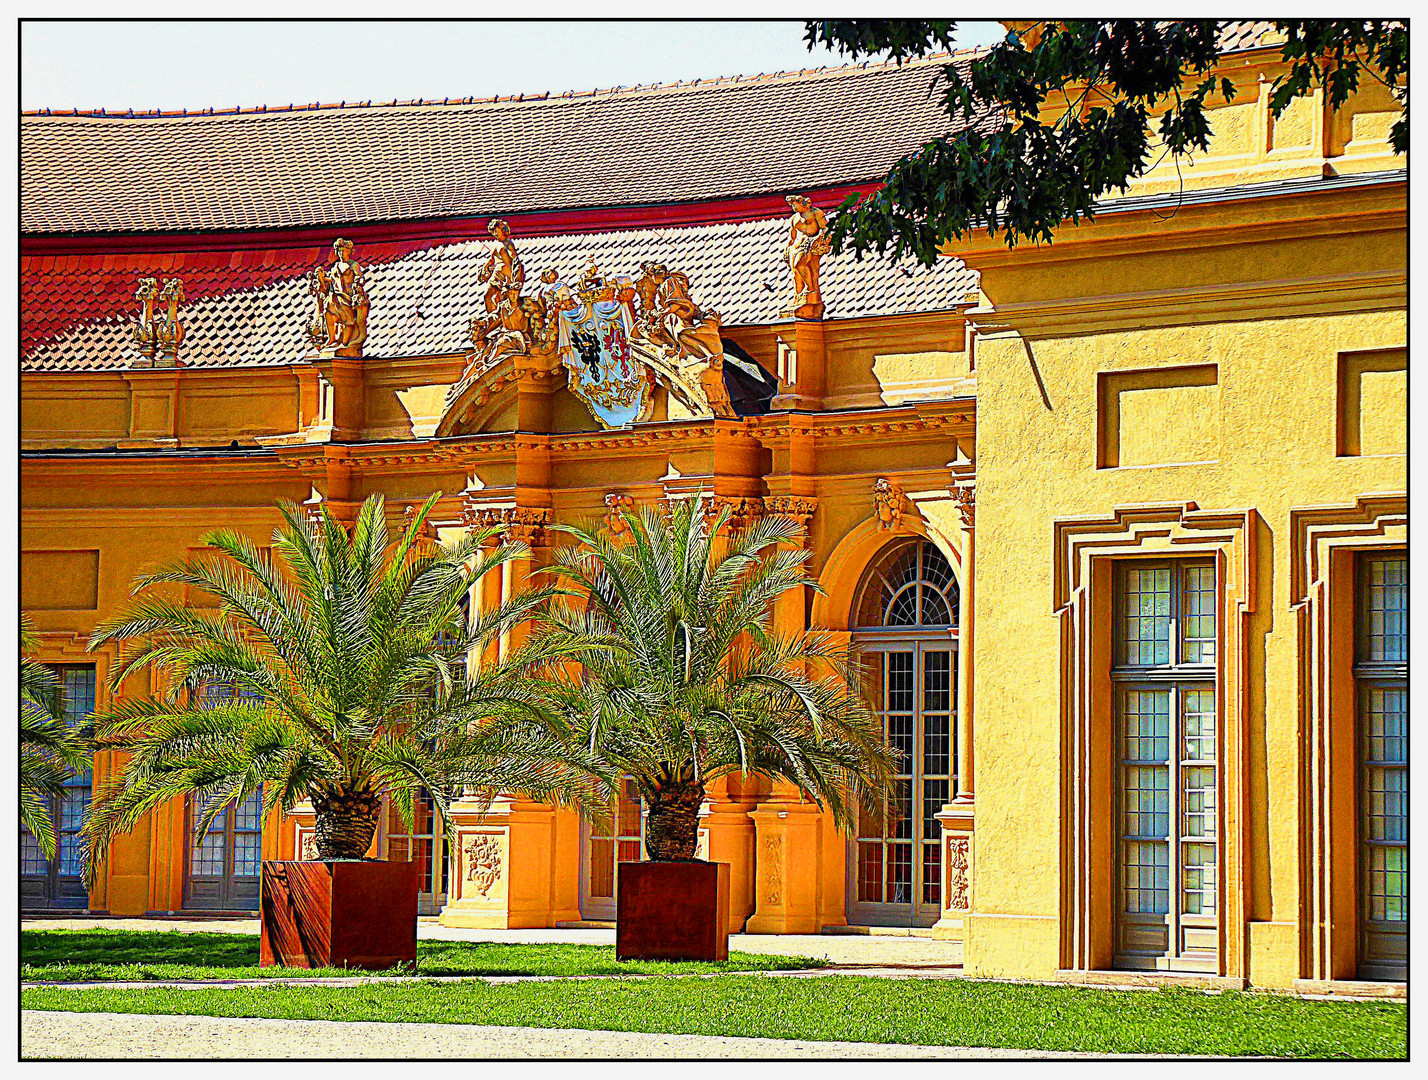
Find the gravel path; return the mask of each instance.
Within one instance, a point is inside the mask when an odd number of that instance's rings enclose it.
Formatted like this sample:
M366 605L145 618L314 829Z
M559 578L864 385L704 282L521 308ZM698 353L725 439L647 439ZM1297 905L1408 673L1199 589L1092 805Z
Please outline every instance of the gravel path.
M22 1011L21 1054L23 1058L379 1058L719 1058L752 1059L811 1058L1023 1058L1095 1056L992 1049L868 1043L833 1042L495 1026L266 1019Z

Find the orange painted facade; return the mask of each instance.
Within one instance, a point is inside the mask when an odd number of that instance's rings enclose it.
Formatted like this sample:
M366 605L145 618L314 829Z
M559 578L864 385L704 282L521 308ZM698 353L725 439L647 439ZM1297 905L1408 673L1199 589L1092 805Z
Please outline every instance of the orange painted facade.
M773 400L731 416L695 415L661 384L649 420L605 430L559 372L503 358L468 379L472 350L457 346L480 291L454 276L469 230L434 242L431 221L382 225L393 252L368 266L372 335L363 357L319 356L301 344L297 279L254 284L261 306L223 289L192 302L190 345L222 359L146 369L80 320L37 341L22 372L22 606L36 617L46 662L95 664L102 709L110 652L85 653L89 631L123 604L136 572L198 551L205 530L231 525L266 543L280 498L326 504L340 518L380 490L394 521L435 490L438 536L449 539L478 519L507 522L533 545L533 561L486 585L477 607L521 587L557 540L546 524L601 519L610 495L640 503L703 492L741 512L799 515L820 592L780 602L777 625L846 632L875 661L868 692L910 754L905 824L868 822L851 838L795 791L733 776L714 786L701 827L701 855L732 865L731 930L801 934L854 923L897 925L963 942L969 974L1096 980L1129 969L1241 985L1291 986L1395 975L1367 954L1394 939L1366 935L1365 785L1379 775L1364 757L1362 701L1393 674L1357 655L1364 558L1406 554L1406 164L1384 146L1390 106L1367 90L1336 115L1316 97L1271 124L1259 86L1275 72L1274 49L1249 48L1225 61L1247 94L1215 110L1216 148L1187 172L1183 194L1161 168L1090 222L1036 248L973 240L917 276L825 257L822 317L786 318L759 297L787 289L783 219L615 232L592 225L539 242L515 236L529 280L598 252L602 271L629 275L661 251L720 253L692 277L696 298L724 312L723 345L778 383ZM428 858L425 904L449 926L540 927L611 919L612 860L639 849L638 809L592 824L569 812L513 799L456 808L454 846L384 821L372 853ZM1167 756L1167 812L1211 831L1143 842L1165 845L1169 912L1126 912L1128 768L1125 746L1127 686L1204 704L1202 758ZM1211 623L1194 662L1133 671L1123 662L1127 568L1204 566ZM88 908L120 915L183 911L195 891L185 809L174 805L115 846ZM29 235L37 274L72 274L60 259L183 261L184 236L87 239L87 255L38 254L54 237ZM220 335L246 333L267 310L296 324L282 351L245 358ZM310 815L264 822L262 858L302 857ZM438 346L370 347L370 342L417 341L431 323L448 327ZM855 171L820 180L826 190L866 179ZM101 754L95 784L118 765ZM1183 713L1167 737L1189 739Z

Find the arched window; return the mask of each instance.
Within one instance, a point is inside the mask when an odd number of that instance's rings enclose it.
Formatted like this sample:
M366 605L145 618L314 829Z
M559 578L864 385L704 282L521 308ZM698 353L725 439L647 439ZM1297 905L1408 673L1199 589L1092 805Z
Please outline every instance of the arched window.
M942 878L940 827L935 816L952 797L955 768L953 737L956 708L956 660L959 587L947 558L931 541L917 537L894 542L871 564L861 583L853 613L853 636L861 652L865 671L864 692L869 705L882 717L885 740L900 753L893 795L877 814L862 813L851 851L848 887L848 919L855 924L890 925L928 925L940 915Z
M855 629L906 627L956 627L958 619L959 588L948 560L934 544L926 539L916 538L892 546L875 561L864 576L853 622Z

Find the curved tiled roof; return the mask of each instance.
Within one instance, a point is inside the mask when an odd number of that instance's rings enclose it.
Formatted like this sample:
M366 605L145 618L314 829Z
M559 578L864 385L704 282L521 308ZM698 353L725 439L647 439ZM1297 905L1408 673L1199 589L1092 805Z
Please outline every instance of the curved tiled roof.
M668 204L852 184L881 178L895 161L948 129L948 117L931 88L947 56L898 65L862 65L748 80L723 80L600 95L455 104L401 105L179 116L26 115L21 122L21 230L25 233L184 231L317 226L606 206Z
M27 257L22 260L22 311L45 319L24 324L22 371L108 370L129 367L138 355L129 341L129 326L138 310L132 295L140 276L180 276L190 299L181 310L187 333L179 358L185 366L282 365L300 360L307 348L304 326L311 313L305 273L330 257L324 249L308 248L265 252ZM782 258L788 218L720 225L562 235L516 240L531 285L545 268L553 268L567 281L577 280L592 256L604 273L637 275L640 261L658 260L689 275L695 301L720 313L726 326L776 323L789 298L789 272ZM489 242L471 241L406 250L372 245L358 249L371 302L366 357L406 357L456 353L469 349L468 324L482 309L484 290L476 280L489 250ZM932 268L830 254L823 259L820 283L829 319L947 310L964 301L978 277L958 260L945 258Z

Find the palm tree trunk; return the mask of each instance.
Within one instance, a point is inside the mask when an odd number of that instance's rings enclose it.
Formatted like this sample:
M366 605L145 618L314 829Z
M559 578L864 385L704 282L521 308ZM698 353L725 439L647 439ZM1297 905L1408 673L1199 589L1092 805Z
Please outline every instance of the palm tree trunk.
M316 814L314 836L318 859L363 859L375 835L382 804L380 795L364 791L337 791L313 795L311 800Z
M650 860L659 862L694 861L698 840L698 815L705 796L703 784L692 783L680 785L670 785L648 800L645 836L646 851Z

